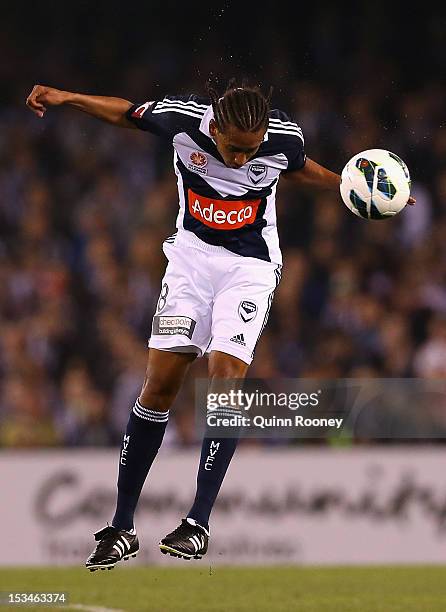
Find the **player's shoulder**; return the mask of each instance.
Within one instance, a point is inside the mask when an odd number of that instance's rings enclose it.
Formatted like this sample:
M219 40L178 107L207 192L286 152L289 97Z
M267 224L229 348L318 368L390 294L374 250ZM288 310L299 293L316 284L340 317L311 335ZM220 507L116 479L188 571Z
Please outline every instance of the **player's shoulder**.
M271 109L269 114L268 137L281 141L288 141L291 143L296 139L300 140L303 144L304 138L301 127L294 121L291 118L287 113L279 109Z
M209 101L205 98L192 94L173 95L169 94L161 98L132 105L126 114L127 119L138 128L172 140L177 135L182 132L195 133L199 131L202 120L209 106Z
M209 100L204 97L194 94L168 94L156 102L154 112L159 111L157 112L189 113L197 118L201 118L203 116L210 104Z
M176 94L174 95L170 94L166 94L163 98L175 101L181 101L186 103L193 102L202 106L209 106L210 104L209 98L192 93L188 93L186 94Z
M305 163L306 158L305 153L304 137L301 128L296 122L292 120L288 114L281 110L277 109L272 109L269 113L269 121L266 139L262 144L260 150L260 154L268 156L283 155L287 158L287 167L285 171L290 171L302 168Z

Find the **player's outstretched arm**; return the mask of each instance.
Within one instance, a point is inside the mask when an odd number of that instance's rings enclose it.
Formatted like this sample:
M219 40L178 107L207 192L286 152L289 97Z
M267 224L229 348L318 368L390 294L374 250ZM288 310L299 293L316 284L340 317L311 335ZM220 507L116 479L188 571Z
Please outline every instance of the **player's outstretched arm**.
M312 160L307 158L303 168L284 173L282 176L292 181L296 184L304 188L331 191L339 193L341 176L329 170ZM410 196L407 204L412 205L416 203L416 199Z
M313 161L307 157L305 164L301 169L288 172L285 172L282 176L287 179L302 187L310 189L326 190L339 192L339 188L341 179L340 175L333 172Z
M39 117L43 117L48 107L55 106L66 105L71 106L99 119L118 126L129 128L137 128L133 124L126 119L125 114L132 105L130 101L121 98L89 95L76 93L65 91L42 85L35 85L32 90L26 101L27 106Z

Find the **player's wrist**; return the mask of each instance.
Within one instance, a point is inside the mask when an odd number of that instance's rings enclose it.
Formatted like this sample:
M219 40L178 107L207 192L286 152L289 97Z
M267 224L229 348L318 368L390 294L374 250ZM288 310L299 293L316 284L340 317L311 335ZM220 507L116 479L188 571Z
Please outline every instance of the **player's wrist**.
M341 180L341 176L331 171L326 170L324 177L324 182L327 190L334 192L339 192L340 188Z
M77 101L78 94L72 92L61 90L59 90L59 94L61 102L60 103L61 105L68 104L75 104Z

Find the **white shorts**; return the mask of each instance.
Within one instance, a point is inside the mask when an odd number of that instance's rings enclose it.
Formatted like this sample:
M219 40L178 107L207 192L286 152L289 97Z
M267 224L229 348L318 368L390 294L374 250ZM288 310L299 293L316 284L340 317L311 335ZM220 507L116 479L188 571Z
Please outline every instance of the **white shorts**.
M254 350L267 321L275 290L280 280L282 266L254 258L235 255L224 249L210 245L206 251L194 247L179 245L166 241L162 247L169 263L162 281L161 291L153 321L149 347L176 352L194 352L201 356L215 349L236 357L248 364L252 361Z

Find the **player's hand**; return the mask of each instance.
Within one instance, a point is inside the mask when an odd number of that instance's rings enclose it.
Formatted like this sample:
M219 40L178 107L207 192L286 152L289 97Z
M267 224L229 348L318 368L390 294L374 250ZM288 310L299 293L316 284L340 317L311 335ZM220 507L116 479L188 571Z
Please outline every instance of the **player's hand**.
M410 205L414 205L416 203L416 199L411 196L410 196L408 200L408 204Z
M26 101L26 105L38 116L42 118L47 109L48 106L56 106L64 103L66 96L66 92L51 87L40 85L35 85L32 90Z

